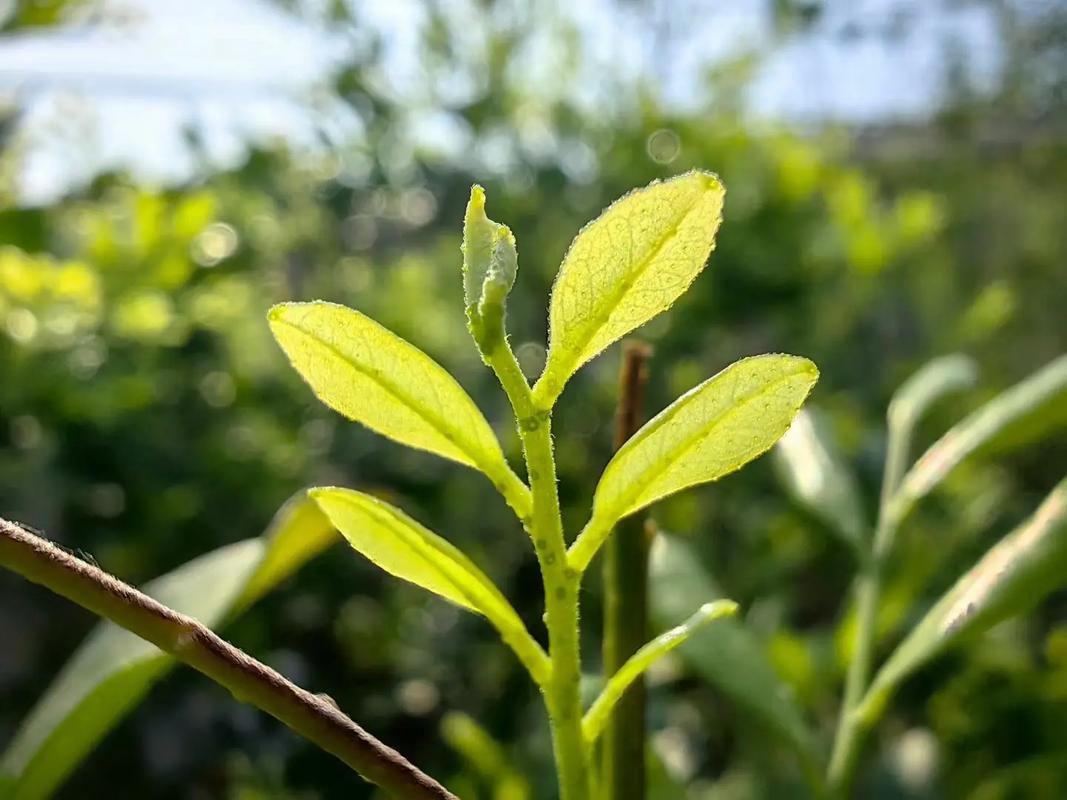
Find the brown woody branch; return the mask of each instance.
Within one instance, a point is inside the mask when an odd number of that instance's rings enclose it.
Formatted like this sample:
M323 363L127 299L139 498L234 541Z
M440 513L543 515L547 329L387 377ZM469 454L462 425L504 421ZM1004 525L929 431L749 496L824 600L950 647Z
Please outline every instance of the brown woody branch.
M336 756L369 781L400 800L458 800L452 793L416 768L399 753L380 742L326 700L291 683L279 673L225 641L195 619L179 613L15 523L0 519L0 565L9 569L136 634L227 688L235 697L266 712L323 749Z

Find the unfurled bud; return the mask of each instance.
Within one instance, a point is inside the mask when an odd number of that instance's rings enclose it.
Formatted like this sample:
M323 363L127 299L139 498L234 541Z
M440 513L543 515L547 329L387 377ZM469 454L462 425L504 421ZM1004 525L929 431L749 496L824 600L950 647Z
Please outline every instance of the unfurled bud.
M472 189L464 220L463 255L463 277L465 301L469 328L482 353L486 354L504 334L504 318L507 296L513 286L517 272L517 252L515 238L508 227L490 220L485 213L485 191L476 184Z

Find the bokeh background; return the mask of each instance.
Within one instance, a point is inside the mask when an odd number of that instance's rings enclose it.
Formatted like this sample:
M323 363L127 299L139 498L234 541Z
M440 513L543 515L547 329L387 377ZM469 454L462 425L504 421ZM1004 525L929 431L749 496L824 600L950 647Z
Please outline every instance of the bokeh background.
M533 627L539 618L539 578L525 536L477 473L388 443L318 405L270 340L263 312L276 300L326 298L361 308L444 363L482 405L512 457L519 455L503 398L468 338L462 311L458 233L470 183L487 186L490 215L516 230L521 260L509 321L524 369L536 375L545 357L547 291L575 231L624 190L698 166L718 172L728 188L725 220L709 267L682 302L640 333L655 346L649 404L652 411L741 355L782 350L814 358L823 374L814 396L857 474L873 515L884 449L884 410L894 388L928 358L955 351L972 355L981 367L980 388L941 404L923 428L924 444L973 407L1056 356L1067 346L1067 6L1055 0L599 0L579 2L488 0L210 0L44 0L0 3L0 508L138 584L226 543L258 534L287 497L307 484L343 484L381 492L468 551L500 584ZM547 730L536 693L488 626L415 588L393 581L338 544L227 628L227 637L312 690L328 692L349 714L432 773L477 796L469 767L440 737L444 712L461 709L483 723L541 798L553 796ZM1067 595L909 680L871 744L862 796L909 798L1063 798L1067 789ZM854 564L846 546L788 500L767 458L727 479L659 504L654 514L665 529L691 537L822 735L831 733L848 653L847 595ZM176 671L105 740L58 794L64 798L361 798L372 792L336 762L186 669ZM1032 509L1067 470L1062 434L1008 455L969 463L908 521L887 592L882 653L964 567ZM675 660L654 680L650 711L657 753L686 797L723 799L802 796L792 761L727 701ZM0 574L0 748L93 623L87 613L10 574ZM579 527L610 446L618 348L586 367L564 393L556 426L567 529ZM584 593L588 664L598 662L599 592L595 579Z

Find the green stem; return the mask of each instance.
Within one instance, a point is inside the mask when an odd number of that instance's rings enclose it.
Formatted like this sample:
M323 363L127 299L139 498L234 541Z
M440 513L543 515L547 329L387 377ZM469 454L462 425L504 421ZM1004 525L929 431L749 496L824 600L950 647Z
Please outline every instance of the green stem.
M911 419L897 419L890 414L886 457L880 498L878 523L869 553L856 580L857 624L854 650L846 680L845 695L839 718L828 774L828 783L832 797L845 797L849 793L866 730L856 712L867 690L871 674L883 575L888 555L891 550L900 519L894 497L905 472L911 443L913 424Z
M868 559L856 581L857 622L855 644L846 680L845 695L840 713L828 774L828 783L832 797L843 797L847 795L854 771L864 733L855 712L864 695L870 677L877 621L877 612L881 589L881 570L873 559Z
M603 670L606 677L614 676L647 642L648 553L650 537L645 527L643 515L636 515L621 521L605 544L603 570L604 592L604 609ZM601 747L601 792L604 800L641 800L645 797L646 687L643 675L635 679L613 709L605 727ZM644 413L644 389L647 382L647 361L651 352L643 343L631 341L624 346L614 444L616 451L639 429Z
M169 608L14 523L0 519L0 565L43 586L148 641L225 687L237 698L259 708L342 761L393 797L414 800L457 800L454 795L405 760L403 756L375 739L328 701L292 684L277 672L232 646L195 620Z
M534 403L530 387L503 335L494 337L483 351L513 406L523 447L532 494L532 514L523 521L533 541L543 580L550 656L552 665L550 679L542 686L551 725L561 800L587 800L590 796L590 777L581 726L583 712L580 695L580 657L578 623L580 574L568 567L558 496L551 430L551 409L539 409Z

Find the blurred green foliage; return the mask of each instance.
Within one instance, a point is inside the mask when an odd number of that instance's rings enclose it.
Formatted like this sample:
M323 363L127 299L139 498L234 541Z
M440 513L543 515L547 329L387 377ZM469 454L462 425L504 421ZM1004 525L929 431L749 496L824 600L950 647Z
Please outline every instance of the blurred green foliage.
M445 23L428 26L428 74L474 70L482 90L478 101L442 111L471 134L486 163L446 157L410 143L403 106L373 88L374 48L336 75L336 90L363 118L363 138L317 156L260 146L240 165L164 189L111 173L45 208L0 208L0 507L5 515L30 522L131 582L140 583L200 554L257 533L294 488L331 483L385 492L465 550L503 587L531 630L540 635L539 582L524 536L474 473L378 439L318 405L270 340L264 313L274 301L319 297L353 305L415 343L454 373L483 408L512 458L518 454L503 401L464 330L458 232L471 182L481 182L518 240L523 262L509 308L513 340L525 369L536 375L545 361L545 299L556 267L578 227L626 189L694 167L717 171L727 188L725 219L709 268L682 302L641 334L655 345L649 406L654 411L740 355L785 350L812 358L823 374L814 399L858 474L868 514L873 514L884 445L883 412L893 389L921 363L944 352L963 350L980 364L980 389L943 403L919 429L923 445L983 400L1053 358L1067 343L1064 243L1067 164L1062 97L1045 87L1043 117L1023 115L1033 83L1014 83L985 101L963 96L927 122L879 128L855 139L847 129L800 130L753 121L733 98L744 64L713 77L710 99L683 112L665 108L645 86L623 86L627 107L610 115L516 89L512 54L542 24L520 16L494 30L484 63L472 64ZM483 625L337 550L319 559L232 627L233 640L314 691L326 691L351 715L433 774L473 788L497 783L498 796L524 796L495 765L504 754L536 798L552 796L547 727L522 670ZM1067 633L1063 595L925 670L902 689L879 736L863 797L1059 798L1067 794ZM805 713L829 737L851 641L846 595L854 566L849 548L818 520L791 504L763 462L739 475L660 503L653 514L669 530L690 534L706 568L746 611L745 620ZM337 764L183 671L160 687L72 778L60 797L252 798L370 796ZM904 525L881 613L880 653L1003 532L1023 518L1067 470L1063 435L1048 435L1026 450L967 463ZM673 661L660 670L651 690L653 741L668 774L689 784L691 797L785 797L797 782L754 722ZM92 623L82 612L6 576L0 578L0 742L4 742ZM583 521L596 476L608 459L617 356L612 350L573 379L556 412L564 523L572 534ZM470 763L441 744L439 722L450 710L468 714L502 744L488 748L444 718L453 748L491 754L492 765ZM598 628L595 583L583 603L591 632ZM1009 108L1017 125L988 130ZM338 3L339 26L355 25Z

